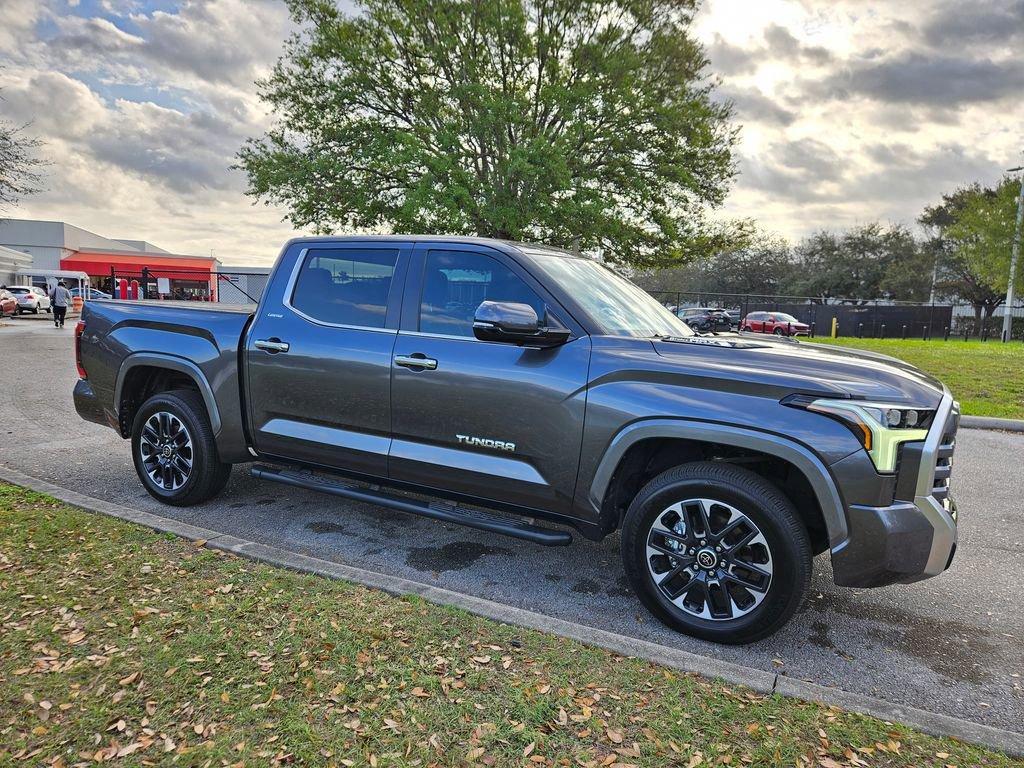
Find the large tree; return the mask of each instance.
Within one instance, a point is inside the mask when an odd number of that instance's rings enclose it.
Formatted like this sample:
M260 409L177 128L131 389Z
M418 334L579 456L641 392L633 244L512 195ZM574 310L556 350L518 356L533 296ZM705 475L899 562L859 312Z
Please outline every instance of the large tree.
M938 289L948 296L959 298L972 304L977 324L988 318L1005 299L1016 202L1017 182L1006 178L993 189L976 183L943 195L941 203L926 207L918 221L932 234L928 245L937 260ZM1024 275L1018 274L1018 287L1024 288Z
M467 234L540 241L604 253L608 259L639 266L670 265L724 247L734 230L708 224L705 213L722 201L734 172L729 104L713 101L705 54L689 30L698 0L362 0L352 16L341 12L333 0L289 0L290 10L301 31L290 40L271 77L259 84L277 120L265 136L248 141L238 159L248 175L250 195L286 207L290 221L300 228Z
M41 182L41 168L43 161L36 155L41 142L26 132L27 126L14 124L0 117L0 212L14 206L24 197L38 192Z

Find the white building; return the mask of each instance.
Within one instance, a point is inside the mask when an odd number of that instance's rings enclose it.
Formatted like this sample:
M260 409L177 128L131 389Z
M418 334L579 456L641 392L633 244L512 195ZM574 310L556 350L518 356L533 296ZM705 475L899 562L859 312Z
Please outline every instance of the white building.
M271 271L269 267L251 267L222 265L218 269L218 302L223 303L241 305L255 303L259 301L266 286Z
M31 267L33 263L33 257L29 254L18 250L0 246L0 285L7 285L7 286L19 284L20 281L16 274L19 271Z

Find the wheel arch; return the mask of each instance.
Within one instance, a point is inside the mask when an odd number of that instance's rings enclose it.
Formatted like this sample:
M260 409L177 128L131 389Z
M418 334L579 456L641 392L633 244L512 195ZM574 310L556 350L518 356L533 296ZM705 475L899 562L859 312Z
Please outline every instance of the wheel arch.
M183 358L163 353L135 353L126 358L118 371L114 391L114 401L122 437L129 437L135 412L145 399L160 392L183 388L188 388L196 390L203 400L214 437L221 431L221 418L213 391L201 369L194 363Z
M687 462L712 458L716 452L724 454L721 458L743 464L762 458L770 461L763 468L762 474L790 498L807 524L818 551L840 547L848 537L848 529L842 497L827 467L808 447L789 439L775 434L727 425L678 419L652 419L632 423L618 433L608 446L591 483L589 501L601 514L606 529L617 528L632 496L647 480L672 466ZM778 475L780 467L789 467L782 484Z

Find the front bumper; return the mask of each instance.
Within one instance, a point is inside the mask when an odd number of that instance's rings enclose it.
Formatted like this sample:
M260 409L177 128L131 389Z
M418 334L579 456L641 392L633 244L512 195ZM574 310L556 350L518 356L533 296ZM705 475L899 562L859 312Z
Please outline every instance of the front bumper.
M960 410L947 392L942 399L927 437L923 442L903 445L896 479L893 503L885 506L852 504L847 507L848 539L832 552L834 579L841 586L870 587L913 582L943 573L951 564L957 544L957 509L949 491L951 464Z

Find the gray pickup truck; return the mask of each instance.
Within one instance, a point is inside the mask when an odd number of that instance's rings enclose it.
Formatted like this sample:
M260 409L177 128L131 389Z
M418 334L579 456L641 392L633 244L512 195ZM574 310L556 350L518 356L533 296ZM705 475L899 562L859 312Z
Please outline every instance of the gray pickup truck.
M376 504L550 546L571 544L569 528L594 541L619 531L624 569L641 601L660 619L682 632L723 643L751 642L779 629L797 609L809 585L813 556L830 550L835 583L863 588L919 580L946 570L957 543L956 509L948 487L959 408L941 382L888 357L755 334L698 335L650 296L593 260L546 247L468 238L394 236L295 239L284 246L257 308L198 307L156 302L89 301L75 334L79 374L73 397L81 417L113 428L129 440L137 473L149 494L170 505L197 505L223 490L233 464L256 462L250 472L258 478Z

